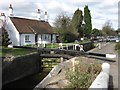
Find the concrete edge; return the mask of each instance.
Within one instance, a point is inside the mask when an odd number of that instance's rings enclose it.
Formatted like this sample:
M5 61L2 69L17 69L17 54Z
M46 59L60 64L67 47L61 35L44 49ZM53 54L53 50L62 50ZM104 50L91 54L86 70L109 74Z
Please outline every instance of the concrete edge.
M72 58L71 59L60 63L52 69L46 77L37 85L36 86L34 89L35 90L37 88L44 88L48 83L47 84L47 79L48 79L57 75L62 68L70 61L74 60L79 57L74 57Z
M109 78L110 64L106 63L104 63L100 66L102 67L102 71L100 73L96 78L91 85L88 90L92 90L94 88L103 88L108 89Z

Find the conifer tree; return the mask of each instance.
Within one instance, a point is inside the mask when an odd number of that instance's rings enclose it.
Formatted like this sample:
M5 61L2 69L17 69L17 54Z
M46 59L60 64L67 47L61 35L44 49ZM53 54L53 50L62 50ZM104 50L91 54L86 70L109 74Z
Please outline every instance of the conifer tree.
M2 46L9 46L7 45L11 44L9 37L8 32L2 27L1 31L2 29L1 33L2 32L1 34L3 35L0 35L2 42L1 40L2 44L1 42Z
M82 37L83 33L82 35L83 31L81 27L83 19L82 11L78 9L77 9L74 14L72 18L72 24L74 29L79 33L79 37Z
M87 37L90 38L92 31L92 27L91 14L89 9L87 5L85 5L84 10L84 20L85 24L84 28L84 32Z

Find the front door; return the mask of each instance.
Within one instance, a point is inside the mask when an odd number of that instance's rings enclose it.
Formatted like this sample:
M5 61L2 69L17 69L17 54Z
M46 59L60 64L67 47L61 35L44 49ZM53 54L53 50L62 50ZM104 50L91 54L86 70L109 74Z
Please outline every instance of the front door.
M35 34L35 44L37 45L38 38L38 34Z

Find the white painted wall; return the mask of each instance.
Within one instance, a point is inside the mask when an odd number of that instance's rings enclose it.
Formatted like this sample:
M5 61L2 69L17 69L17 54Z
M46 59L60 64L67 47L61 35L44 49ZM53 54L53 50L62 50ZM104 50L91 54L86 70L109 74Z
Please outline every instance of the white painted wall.
M41 34L39 34L37 38L38 42L41 42L42 41Z
M51 34L39 34L38 37L38 43L40 41L44 41L46 43L51 43Z
M35 34L21 34L20 36L21 44L20 42L21 46L31 44L35 44ZM28 35L29 35L29 41L31 42L25 42L25 36Z
M56 34L53 34L52 39L55 44L56 42Z
M9 17L7 17L5 28L8 32L10 40L11 41L13 46L21 46L29 44L35 44L35 35L33 34L19 34L19 33L14 25ZM45 42L46 43L51 43L51 34L39 34L38 37L38 43L40 40ZM30 42L25 42L25 35L29 35L30 37ZM56 40L56 36L54 33L52 36L52 40L55 44Z
M19 46L20 44L19 33L14 25L9 17L7 17L5 28L8 32L10 40L11 41L13 46Z

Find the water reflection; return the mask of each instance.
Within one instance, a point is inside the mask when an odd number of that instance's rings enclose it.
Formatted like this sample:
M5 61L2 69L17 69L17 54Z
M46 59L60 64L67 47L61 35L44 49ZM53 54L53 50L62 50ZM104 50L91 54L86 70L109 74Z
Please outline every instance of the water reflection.
M3 86L3 90L4 90L8 89L6 90L10 89L14 88L12 89L17 88L25 88L30 90L34 90L32 89L38 84L39 84L42 79L46 76L48 76L46 75L50 72L48 71L43 71L43 72L29 76L25 78L15 81L9 84Z

